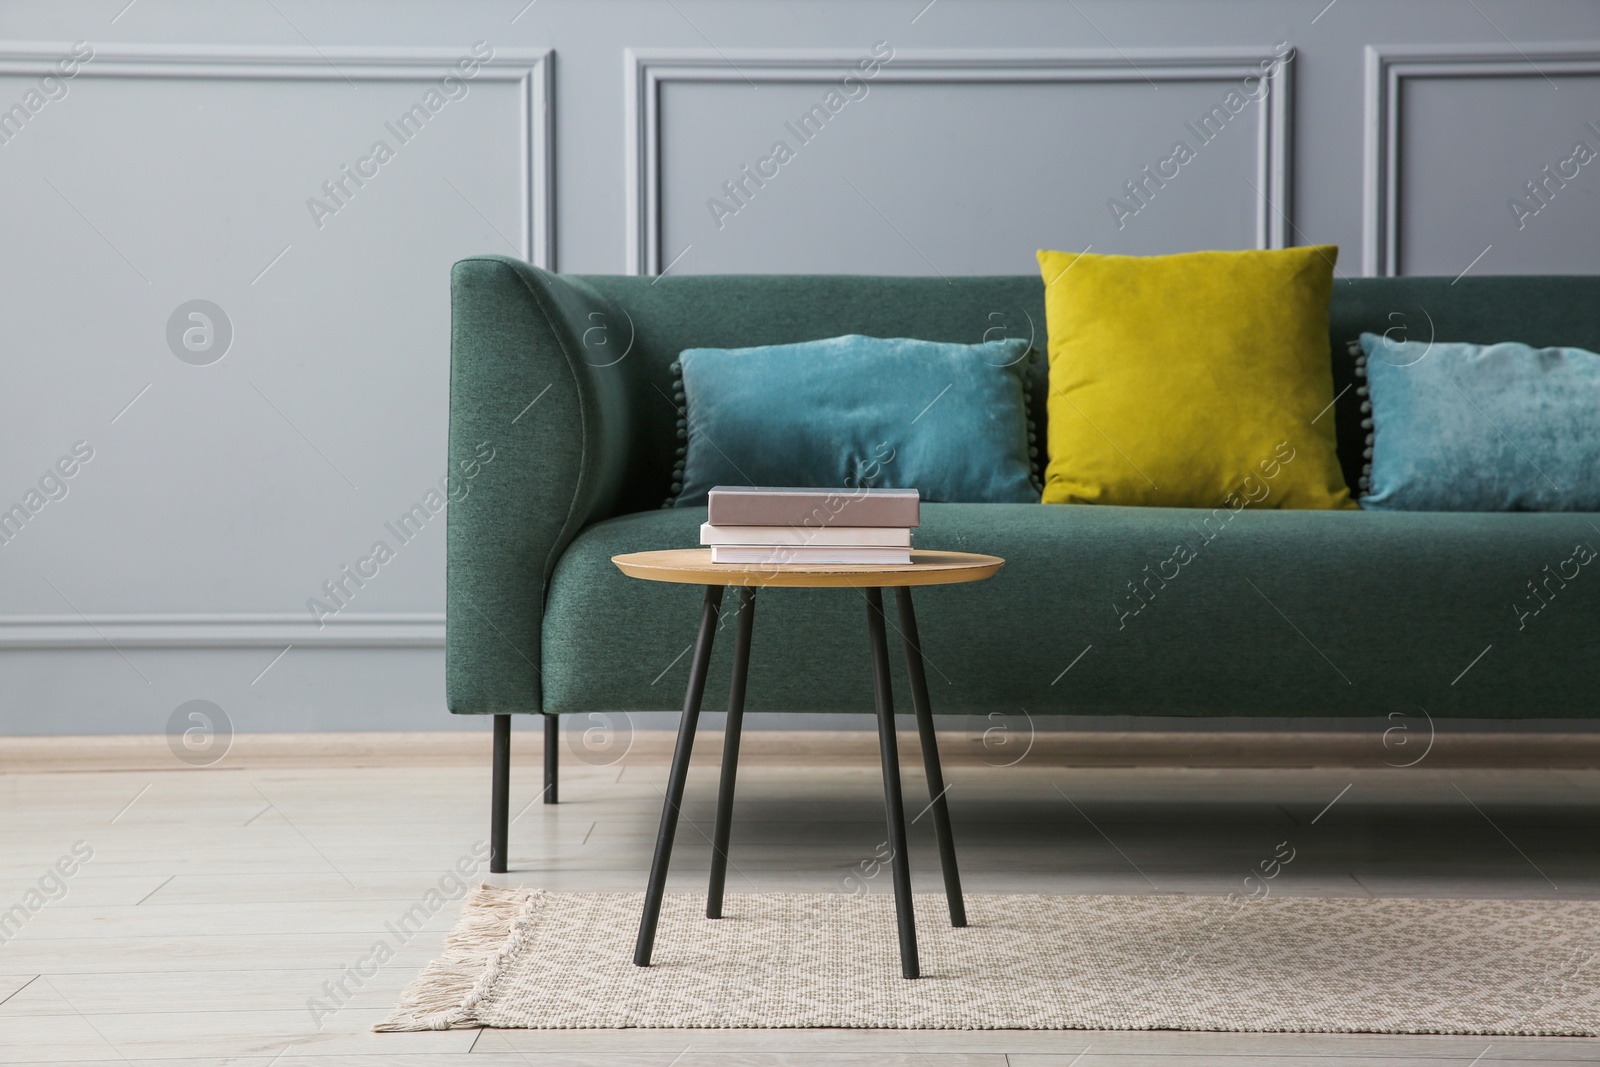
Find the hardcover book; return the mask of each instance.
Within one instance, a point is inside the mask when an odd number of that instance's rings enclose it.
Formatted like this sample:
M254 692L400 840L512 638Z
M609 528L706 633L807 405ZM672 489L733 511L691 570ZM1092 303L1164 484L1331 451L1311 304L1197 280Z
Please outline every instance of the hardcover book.
M718 486L708 492L708 519L712 525L783 526L811 529L838 526L869 527L915 527L919 525L920 492L915 489L811 488L787 487L740 487Z
M706 522L700 528L701 545L792 546L906 547L911 545L912 531L905 527L854 527L832 526L813 528L786 526L721 526Z
M864 564L887 565L910 564L910 548L829 546L770 546L712 545L712 563L766 565L821 564Z

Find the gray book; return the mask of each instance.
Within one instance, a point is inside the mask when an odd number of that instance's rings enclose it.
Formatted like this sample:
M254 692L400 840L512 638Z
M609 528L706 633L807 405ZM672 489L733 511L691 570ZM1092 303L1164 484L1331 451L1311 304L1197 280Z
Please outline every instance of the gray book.
M816 529L833 526L876 527L915 527L919 525L920 493L915 489L886 489L717 486L708 493L708 520L712 525L769 526L790 526Z

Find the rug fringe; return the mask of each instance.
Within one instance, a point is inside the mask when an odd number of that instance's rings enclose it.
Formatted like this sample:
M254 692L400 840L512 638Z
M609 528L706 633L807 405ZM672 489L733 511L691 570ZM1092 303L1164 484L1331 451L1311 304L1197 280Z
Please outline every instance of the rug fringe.
M438 1030L478 1026L474 1013L479 1002L493 990L509 960L524 942L524 934L534 925L547 900L545 890L503 889L483 884L464 900L461 919L447 939L440 957L428 965L404 991L394 1012L372 1028L378 1032Z

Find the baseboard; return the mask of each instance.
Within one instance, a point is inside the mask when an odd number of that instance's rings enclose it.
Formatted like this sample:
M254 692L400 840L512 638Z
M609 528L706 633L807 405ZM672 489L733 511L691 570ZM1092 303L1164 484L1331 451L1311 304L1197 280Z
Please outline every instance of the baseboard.
M1535 768L1600 768L1600 733L1440 732L1429 747L1421 737L1386 744L1381 734L1284 730L1279 732L1085 731L1040 733L1031 738L1012 737L1000 742L983 732L939 731L940 747L947 768L1278 768L1327 767L1380 769ZM485 718L485 730L453 733L285 733L237 735L210 771L305 767L481 766L487 777L491 742ZM0 745L0 774L115 771L185 770L163 735L79 737L12 737ZM748 730L741 745L742 766L878 766L876 735L868 731ZM563 729L563 769L583 774L595 767L666 765L675 739L671 731L639 730L626 739L615 756L581 758L582 730ZM542 732L535 722L525 722L513 734L513 765L537 775L542 753ZM705 730L696 746L695 766L712 768L721 750L721 732ZM905 768L914 774L920 765L915 732L901 732Z

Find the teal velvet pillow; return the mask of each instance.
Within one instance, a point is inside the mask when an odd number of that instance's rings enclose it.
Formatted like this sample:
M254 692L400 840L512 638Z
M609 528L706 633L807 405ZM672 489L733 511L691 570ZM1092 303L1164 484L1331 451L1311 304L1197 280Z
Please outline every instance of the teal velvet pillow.
M1371 408L1371 470L1360 503L1366 508L1426 511L1600 511L1600 354L1577 348L1532 348L1519 342L1488 345L1434 342L1398 342L1366 332L1361 337Z
M676 506L706 506L708 490L717 485L916 488L928 502L1038 502L1036 439L1028 420L1026 365L1035 355L1026 341L1010 339L974 345L852 336L750 349L685 349L674 369L681 375L684 410L680 433L687 436L681 471L675 474Z

